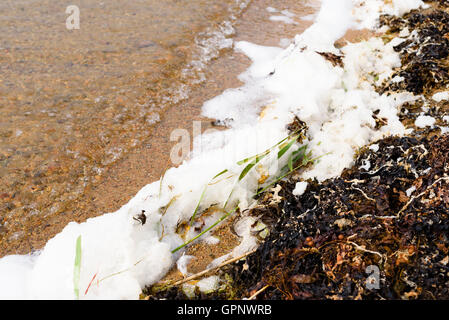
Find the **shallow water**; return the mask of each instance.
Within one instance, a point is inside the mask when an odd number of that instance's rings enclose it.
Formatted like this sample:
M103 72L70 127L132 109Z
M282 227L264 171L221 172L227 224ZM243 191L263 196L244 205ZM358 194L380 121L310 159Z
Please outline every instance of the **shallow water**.
M164 171L170 130L179 126L182 120L188 121L207 97L211 98L227 87L238 85L235 75L247 68L247 59L242 63L231 57L229 61L218 60L215 67L205 68L209 60L218 56L221 48L229 46L227 39L254 40L259 44L278 45L280 37L290 33L290 37L305 28L306 23L293 26L269 21L268 5L283 9L287 8L301 16L304 7L291 0L276 1L264 0L251 3L244 19L240 19L250 1L234 1L196 0L187 2L176 0L162 1L120 1L98 2L90 0L74 2L80 9L80 30L66 30L66 7L51 0L5 1L0 2L0 11L8 13L0 17L0 216L0 256L13 252L25 253L38 248L69 221L80 220L117 209L146 183L152 181ZM200 89L190 95L188 103L179 104L195 86ZM216 79L203 88L199 83L206 77ZM103 206L88 202L103 199ZM237 24L236 34L232 34L231 24ZM309 7L304 14L309 14L314 10Z
M134 1L118 0L101 2L90 0L72 1L80 10L80 30L66 29L66 4L50 0L5 0L0 3L0 73L0 221L5 229L31 215L46 215L64 212L64 205L82 192L92 179L98 179L104 169L149 135L151 126L160 119L160 114L169 102L165 97L177 98L171 89L176 87L175 82L186 81L179 74L198 53L194 43L200 32L218 30L221 23L240 11L235 1L192 0L188 2L176 0L152 1ZM14 215L14 222L8 218Z

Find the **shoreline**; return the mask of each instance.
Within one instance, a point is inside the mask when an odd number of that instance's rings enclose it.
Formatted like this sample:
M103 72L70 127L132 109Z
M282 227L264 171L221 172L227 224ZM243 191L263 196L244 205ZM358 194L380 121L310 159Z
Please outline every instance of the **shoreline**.
M200 8L210 0L194 0L189 8L183 8L170 0L163 5L153 0L143 3L125 4L120 0L105 4L89 0L79 0L82 22L79 30L68 30L65 26L64 5L45 0L35 2L27 0L17 1L4 0L0 7L8 9L8 16L2 16L1 30L4 34L0 46L2 57L2 80L0 84L0 112L2 116L0 135L0 236L3 243L10 240L12 245L19 240L32 249L34 243L28 243L34 225L43 227L50 218L69 220L76 217L74 202L89 186L98 181L105 169L151 134L152 127L159 119L170 99L180 99L173 87L181 86L181 72L187 63L197 58L196 40L209 24L217 25L234 11L232 0Z
M61 231L69 221L75 221L81 223L87 219L109 212L114 212L124 205L143 187L150 182L158 180L167 168L172 166L169 162L170 150L176 142L170 141L170 134L174 129L182 128L192 132L192 121L201 121L203 130L214 128L211 124L212 120L201 116L201 107L204 102L218 95L226 89L238 87L242 84L236 77L250 66L250 60L245 56L227 49L219 57L209 62L208 67L204 71L208 80L204 83L196 84L191 84L191 92L187 101L171 105L160 114L160 121L152 126L150 138L145 140L142 144L134 148L123 157L109 167L100 175L96 176L92 183L71 203L64 204L63 214L51 215L43 218L38 215L28 217L26 221L21 221L19 228L9 228L7 232L0 232L3 239L0 245L0 257L9 254L25 254L42 248L48 240ZM264 1L259 3L252 3L237 21L234 27L236 35L232 37L233 41L250 40L263 45L277 45L280 37L291 37L303 31L312 22L304 21L299 25L288 25L281 22L273 22L268 19L270 13L264 9L273 1ZM279 4L294 11L297 15L296 19L300 21L301 14L306 15L313 13L313 9L299 5L295 6L293 1L287 0ZM27 234L21 238L10 239L13 234L20 231ZM266 32L257 32L265 26L270 26Z
M387 33L375 35L389 41L404 33L405 26L413 26L417 18L421 19L411 31L421 35L406 46L397 47L404 63L392 76L377 87L377 91L403 91L404 85L413 88L415 94L422 94L423 101L404 105L400 113L402 124L414 130L402 137L390 136L376 141L358 150L354 165L344 171L340 176L320 182L309 179L304 190L298 195L295 191L300 175L293 175L286 181L280 182L280 202L275 203L265 200L274 197L269 191L259 207L252 210L266 218L278 216L278 220L270 225L269 236L262 241L255 252L237 261L177 285L172 285L176 279L168 278L145 289L142 299L152 300L165 299L255 299L259 300L322 299L340 300L417 299L434 300L447 299L448 260L449 245L446 232L449 223L448 210L449 170L447 166L448 128L449 103L435 94L449 87L443 82L434 82L425 77L429 67L425 62L429 57L423 56L410 62L408 55L423 51L425 34L435 40L444 35L443 19L449 20L449 8L436 5L428 9L414 10L403 18L385 16L383 22L391 28ZM213 290L203 289L198 283L207 279L226 279L217 282ZM447 55L427 52L434 63L447 64ZM435 119L435 125L422 125L419 119L424 113ZM414 80L410 63L416 63L416 68L422 68L420 75ZM397 74L403 74L405 82L399 87L393 80Z
M81 255L78 245L83 237L83 258L81 286L85 287L101 266L101 279L89 292L90 297L134 297L141 289L161 279L176 262L182 264L181 254L187 252L185 246L234 212L237 219L232 229L242 242L228 254L214 260L209 265L217 265L225 259L240 256L258 247L270 225L264 218L275 219L285 209L292 213L305 209L294 224L292 232L299 235L300 245L305 245L308 253L320 241L329 239L318 236L323 232L321 223L310 227L320 228L315 232L300 222L310 210L328 210L310 201L295 203L299 196L309 197L308 186L321 188L351 167L356 156L366 156L364 146L380 141L390 141L392 136L406 136L415 130L402 122L413 106L426 99L403 91L398 83L416 86L416 68L409 69L408 51L404 56L401 43L421 45L414 33L402 33L398 36L375 38L337 48L333 46L359 18L358 28L373 28L380 12L401 15L424 4L420 1L388 4L377 2L379 13L370 5L367 11L363 4L355 8L353 2L325 0L313 25L295 38L295 43L284 50L241 41L235 46L252 60L252 66L239 76L245 85L235 89L227 90L204 105L203 114L231 124L226 132L197 137L196 143L207 142L207 151L199 154L178 167L170 169L157 181L141 189L133 199L115 213L101 216L81 224L72 223L48 243L30 271L33 295L52 297L55 293L72 296L71 287L61 284L70 277L64 270L71 270L75 239L78 238L76 256ZM436 113L425 105L414 121L419 128L433 127L444 132L446 128L434 126ZM264 246L285 241L290 249L292 239L282 230L274 231L269 240ZM196 284L206 291L217 286L221 279L207 277ZM291 177L296 184L288 186L290 194L284 202L283 177ZM333 222L340 228L351 225L346 217ZM367 170L371 168L370 153L359 165ZM362 190L348 197L358 196L377 203ZM258 275L266 271L256 262L253 271ZM345 195L336 216L344 216ZM301 275L294 279L298 283L313 283ZM208 242L217 243L210 231L203 239ZM247 285L247 289L260 290L260 283ZM374 253L369 249L356 245L356 251ZM265 289L281 276L265 282ZM439 170L439 159L429 158L436 163L434 170ZM376 160L377 171L386 166ZM287 219L286 232L290 232L292 225ZM361 183L362 179L356 178L347 183ZM44 290L43 283L54 283ZM243 271L248 270L248 265L243 263ZM278 297L277 291L267 291ZM355 237L354 233L342 237ZM390 155L382 152L379 157ZM405 69L399 72L401 64ZM439 72L444 73L444 65Z

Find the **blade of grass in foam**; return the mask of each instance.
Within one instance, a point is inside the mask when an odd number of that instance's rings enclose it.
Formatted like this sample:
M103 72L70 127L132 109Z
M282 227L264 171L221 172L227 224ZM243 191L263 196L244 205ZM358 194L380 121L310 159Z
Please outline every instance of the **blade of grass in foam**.
M241 173L238 181L241 181L254 166L261 160L270 153L273 148L277 146L284 141L285 141L285 139L273 147L265 151L259 155L256 155L254 161L247 165ZM294 136L292 140L278 151L278 155L277 156L279 160L292 146L297 140L300 137L297 135L298 136ZM291 136L287 137L288 138Z
M213 224L209 227L193 238L187 241L183 244L171 251L172 255L173 254L189 244L197 239L212 229L217 225L228 217L237 210L238 206L238 203L235 208L231 211L227 212L221 217ZM98 284L103 281L107 279L118 275L128 271L133 267L130 267L125 269L106 276L98 281ZM133 264L133 266L135 266L144 260L145 260L145 257ZM217 177L220 175L225 172L223 172L216 176Z
M227 212L221 217L213 224L209 227L193 238L187 241L183 244L171 251L172 253L173 254L202 236L203 235L212 229L217 225L228 217L237 210L238 206L238 204L234 209L228 212Z
M293 170L293 162L294 156L291 155L288 159L288 164L287 164L290 171Z
M278 151L278 153L277 158L280 159L292 146L297 140L299 137L299 135L295 135L297 136L293 136L292 140L288 143L286 145L282 146L282 143L287 139L291 137L289 136L285 138L274 146L260 154L257 155L246 159L239 162L237 163L239 164L243 161L250 159L254 159L254 161L247 165L241 173L238 181L241 181L252 168L261 160L266 156L271 153L272 149L280 145L283 147Z
M272 148L276 147L274 145L273 147L264 151L260 153L244 159L237 162L238 165L242 165L246 163L255 159L260 158L265 156L271 152Z
M201 203L206 191L208 186L212 181L228 171L229 170L225 169L213 177L209 183L205 186L199 200L192 216L190 220L190 226L192 225L195 219L199 209Z
M270 187L287 176L294 171L298 169L303 166L302 164L296 167L291 170L290 170L286 173L280 176L266 186L262 189L256 193L256 196L262 193L268 189Z
M81 246L81 235L77 237L76 244L76 249L74 267L74 273L73 277L74 287L75 298L79 301L79 283L80 279L81 259L81 255L82 251Z
M301 163L301 164L294 168L290 169L284 174L280 176L266 186L262 189L256 193L256 196L262 193L268 189L270 187L290 174L300 168L308 164L309 163L313 162L324 156L328 154L327 152L327 154L311 159L308 156L304 156L303 160ZM282 171L280 172L284 171L284 169L288 166L286 166L280 170Z
M296 135L299 130L289 135L274 145L268 149L259 154L246 158L237 162L238 165L241 165L250 161L254 160L255 158L264 156L268 154L275 148L280 145L293 136ZM295 139L295 140L298 139L299 136L298 135Z
M137 265L146 259L146 257L142 258L133 264L132 266L120 271L114 273L106 276L101 279L97 281L97 285L105 280L131 270L131 268ZM95 274L94 277L96 276ZM87 293L87 290L86 291Z
M305 153L306 153L307 145L302 146L302 147L295 151L289 156L287 166L284 166L284 168L282 168L282 170L288 167L288 168L291 172L293 169L293 164L298 162L301 158L304 160L306 156Z
M253 167L261 160L272 151L272 149L280 145L292 135L290 135L285 138L272 147L257 155L250 157L238 162L237 164L242 164L252 159L256 159L252 163L248 164L241 173L239 177L238 182L240 182ZM286 145L281 148L278 153L278 159L282 157L290 148L297 140L299 137L299 135L293 137L292 141L291 141ZM226 201L223 207L223 209L225 209L230 198L234 190L234 188L233 188Z
M254 166L259 162L266 156L270 153L267 153L260 156L261 157L256 157L254 161L247 165L242 171L238 179L238 181L241 181Z
M297 140L299 137L299 135L295 136L294 136L290 142L286 145L281 148L278 152L278 159L280 159L292 146Z
M235 187L233 187L224 205L222 209L225 210L228 203L235 189L233 188Z

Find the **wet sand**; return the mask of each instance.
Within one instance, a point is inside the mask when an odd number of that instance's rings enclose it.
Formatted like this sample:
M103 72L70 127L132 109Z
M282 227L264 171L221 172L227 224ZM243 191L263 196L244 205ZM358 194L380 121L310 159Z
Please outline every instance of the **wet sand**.
M57 202L50 194L45 194L49 202L60 205L55 213L25 215L7 218L9 223L0 231L0 256L7 254L18 253L22 254L42 248L48 240L61 230L70 221L82 222L88 218L115 211L130 200L143 186L158 179L168 167L172 166L169 159L170 150L176 142L170 142L170 133L177 128L183 128L192 132L192 121L201 120L203 130L211 127L211 119L206 119L201 116L201 105L207 100L219 94L225 89L241 85L236 76L250 65L249 59L230 50L225 50L218 59L211 62L205 72L207 80L200 84L189 84L192 90L189 99L179 104L173 104L157 114L161 121L152 125L139 125L132 122L126 126L119 122L116 127L123 131L123 139L128 142L142 139L116 160L104 168L102 172L93 176L81 191L71 198L63 198ZM300 20L299 17L313 13L315 9L294 1L270 1L266 0L252 3L235 24L236 33L233 39L237 41L244 40L263 45L279 45L279 38L290 38L304 30L312 22ZM269 21L270 13L265 10L268 5L280 10L287 9L297 15L295 19L298 25ZM143 103L147 94L158 94L158 87L162 92L165 85L177 76L176 72L172 75L162 72L166 76L157 80L161 84L140 92ZM118 104L133 105L139 102L139 95L122 96L117 88L111 91L110 101L115 100ZM64 179L70 179L70 174L60 174L57 167L48 166L48 170L53 170L57 179L65 183ZM91 135L94 140L97 136L90 130L78 130L83 136L74 138L74 140L82 140ZM4 205L15 204L7 188L2 199ZM133 139L129 132L137 132L145 130L144 138ZM99 142L84 145L95 150ZM135 87L135 78L130 78L129 83ZM156 66L168 68L167 64L162 62ZM137 87L145 87L144 83L137 82ZM143 55L137 59L141 66ZM110 141L111 146L115 146L116 141ZM86 129L91 129L87 121ZM23 167L28 167L25 160ZM107 122L104 128L109 128ZM177 47L177 53L181 49Z

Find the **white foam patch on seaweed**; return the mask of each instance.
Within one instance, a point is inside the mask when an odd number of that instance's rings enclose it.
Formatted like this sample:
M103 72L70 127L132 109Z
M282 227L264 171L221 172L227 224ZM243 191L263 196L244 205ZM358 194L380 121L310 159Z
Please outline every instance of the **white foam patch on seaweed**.
M401 16L406 13L413 9L422 8L426 8L430 6L426 4L421 0L394 0L390 1L378 0L371 0L367 1L363 0L355 0L355 5L354 7L355 15L357 18L358 29L372 29L376 26L378 19L380 13L389 14L399 16Z
M439 92L435 93L432 97L432 99L438 102L440 102L444 100L449 100L449 91L442 91L444 92Z
M300 196L304 193L307 187L308 183L304 181L299 181L301 182L296 183L295 187L292 193L294 194L292 195Z
M301 35L286 49L261 47L247 42L239 42L236 47L254 60L252 67L240 77L246 84L241 88L229 90L204 105L204 113L230 123L231 129L196 138L195 151L191 158L178 167L167 170L163 178L144 187L121 210L90 219L83 223L70 223L48 243L37 257L6 257L0 260L0 296L5 298L58 299L74 299L77 286L80 299L137 299L142 288L161 279L183 254L185 250L172 251L200 232L191 227L187 233L178 232L180 226L189 222L201 198L199 214L213 206L214 211L202 216L204 230L223 214L223 206L228 212L238 204L243 216L235 223L235 230L242 242L229 254L218 259L214 263L250 251L258 245L251 231L255 218L246 215L246 209L256 204L253 198L259 187L262 176L276 177L291 153L301 146L295 145L277 161L277 152L271 152L242 179L238 179L244 167L238 161L266 150L287 136L286 125L296 116L308 124L307 142L314 156L320 156L320 160L303 175L302 179L315 178L321 180L338 175L345 168L351 165L355 151L362 146L386 135L405 133L404 128L397 118L397 106L415 98L407 93L384 96L377 94L370 84L374 72L381 80L391 74L391 69L401 62L392 47L377 39L349 45L339 52L332 44L351 27L362 27L356 21L365 21L368 16L372 22L383 11L393 10L401 13L421 5L421 1L393 1L392 5L379 6L377 11L365 10L362 2L368 7L372 1L323 0L322 6L314 24ZM343 67L335 66L316 51L344 54ZM74 276L76 251L76 240L80 235L81 241L79 282ZM372 113L388 120L386 124L376 131ZM146 220L144 224L134 218L145 210ZM225 173L214 179L225 168Z
M432 127L435 124L436 120L436 119L430 116L424 115L422 115L422 114L418 116L414 124L419 128L424 128L428 126Z

